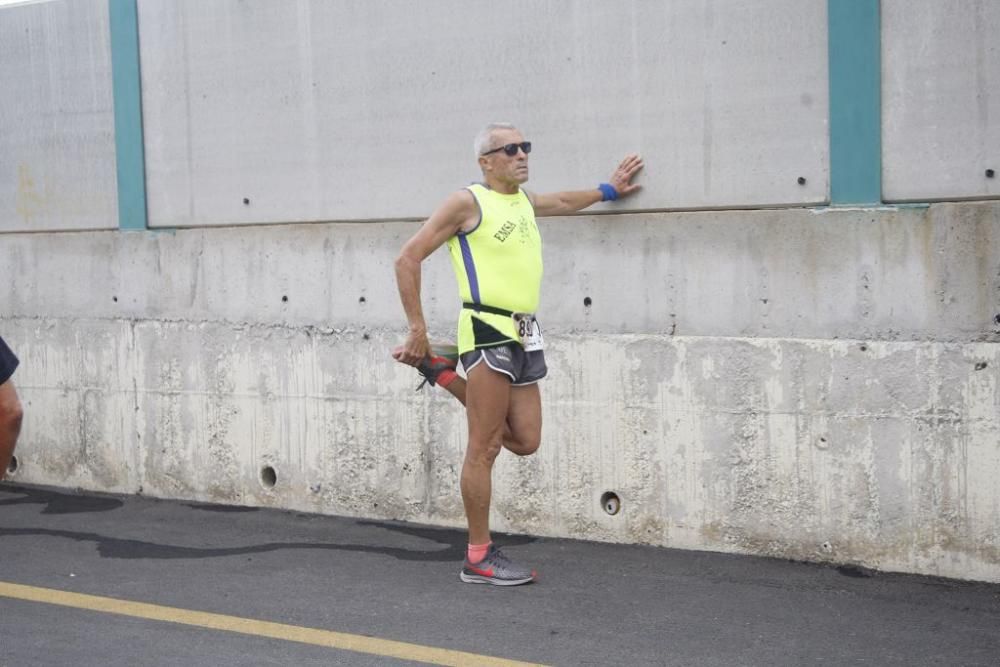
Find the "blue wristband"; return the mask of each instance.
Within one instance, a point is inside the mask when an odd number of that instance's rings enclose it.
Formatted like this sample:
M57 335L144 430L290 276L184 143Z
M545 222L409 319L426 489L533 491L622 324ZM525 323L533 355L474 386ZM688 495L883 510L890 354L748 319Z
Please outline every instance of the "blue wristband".
M598 187L602 194L602 201L615 201L618 197L618 192L613 186L607 183L601 183Z

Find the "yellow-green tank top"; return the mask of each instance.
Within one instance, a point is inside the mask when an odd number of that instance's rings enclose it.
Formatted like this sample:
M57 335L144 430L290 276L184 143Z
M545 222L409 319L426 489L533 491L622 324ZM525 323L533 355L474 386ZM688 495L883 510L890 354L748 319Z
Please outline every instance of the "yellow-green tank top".
M498 193L480 184L467 186L477 203L480 211L480 222L469 232L457 234L447 242L458 285L459 295L463 302L478 304L513 312L534 313L538 309L543 266L540 236L531 202L522 190L510 195ZM458 338L459 353L464 353L473 349L500 345L519 340L513 322L509 316L463 309L459 317Z

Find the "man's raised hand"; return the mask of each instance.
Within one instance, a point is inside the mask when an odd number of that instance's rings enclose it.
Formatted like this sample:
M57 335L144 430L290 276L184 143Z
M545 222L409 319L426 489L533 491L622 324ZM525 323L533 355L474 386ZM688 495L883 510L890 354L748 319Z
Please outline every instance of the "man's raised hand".
M632 179L644 165L641 158L636 154L629 154L622 160L609 179L609 183L617 192L619 198L630 195L642 187L641 185L631 183Z

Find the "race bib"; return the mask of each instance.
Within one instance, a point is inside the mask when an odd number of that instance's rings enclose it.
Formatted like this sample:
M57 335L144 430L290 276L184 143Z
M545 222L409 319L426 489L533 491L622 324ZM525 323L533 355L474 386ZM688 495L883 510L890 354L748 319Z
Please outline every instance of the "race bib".
M523 349L527 352L542 350L544 343L540 327L533 313L513 313L512 318L514 325L520 339Z

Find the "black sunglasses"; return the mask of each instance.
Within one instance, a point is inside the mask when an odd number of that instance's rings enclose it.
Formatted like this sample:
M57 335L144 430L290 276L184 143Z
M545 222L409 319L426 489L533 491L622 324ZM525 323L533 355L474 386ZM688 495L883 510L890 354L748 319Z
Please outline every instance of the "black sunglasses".
M530 153L532 148L531 142L526 141L519 143L510 143L480 154L484 156L492 154L502 150L508 156L514 157L520 148L526 155Z

